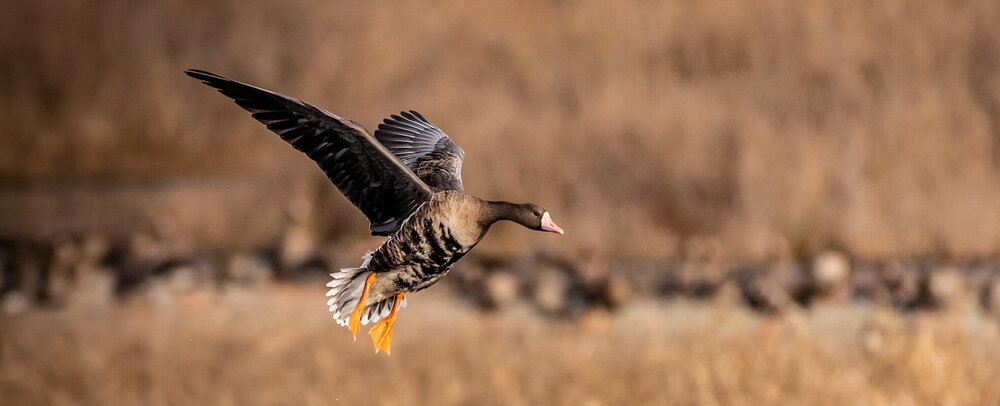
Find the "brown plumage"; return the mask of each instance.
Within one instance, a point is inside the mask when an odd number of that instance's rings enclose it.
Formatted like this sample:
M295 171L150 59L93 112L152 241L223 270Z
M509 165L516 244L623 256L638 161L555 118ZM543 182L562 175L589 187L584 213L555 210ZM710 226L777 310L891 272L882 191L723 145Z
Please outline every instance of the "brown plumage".
M360 267L344 269L331 275L328 306L339 324L348 326L355 335L360 325L379 322L369 331L377 350L389 351L396 312L405 305L404 293L419 291L432 285L483 238L492 224L502 220L512 221L533 230L564 233L551 219L547 211L536 205L484 200L464 194L461 174L464 152L441 130L415 111L407 111L383 120L373 136L359 124L289 97L200 70L186 70L187 74L226 95L287 142L316 162L336 187L369 218L372 234L390 236L380 247L368 253Z

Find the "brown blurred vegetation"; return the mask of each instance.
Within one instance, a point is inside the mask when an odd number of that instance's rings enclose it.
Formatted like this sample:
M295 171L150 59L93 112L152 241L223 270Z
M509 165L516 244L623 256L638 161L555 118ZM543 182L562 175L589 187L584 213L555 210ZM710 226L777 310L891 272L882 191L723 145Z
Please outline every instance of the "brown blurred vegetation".
M469 192L483 197L543 202L571 232L566 239L510 238L515 230L502 227L483 251L522 252L534 245L560 250L599 249L619 258L661 258L679 255L691 236L721 238L727 256L742 258L806 255L833 246L865 258L992 256L1000 246L1000 8L996 2L738 1L680 2L462 2L182 1L143 2L67 0L54 4L12 0L0 17L0 120L6 124L0 143L1 231L19 236L107 226L129 212L133 227L164 227L179 238L204 237L203 245L260 245L275 235L292 195L316 201L316 230L327 237L354 242L365 231L361 216L326 186L317 169L228 102L179 73L186 67L202 67L296 96L373 127L385 115L405 108L420 109L468 151L465 173ZM122 198L104 207L105 189L150 190L150 197ZM187 184L196 190L189 198L161 199L158 192L183 197Z
M622 404L997 404L1000 289L1000 2L790 0L469 2L239 1L7 0L0 15L0 263L0 403L27 404ZM415 296L401 318L392 358L373 357L366 342L352 344L321 306L324 273L358 263L361 253L377 245L361 215L334 190L313 165L226 100L180 72L199 67L302 99L371 127L402 108L421 111L466 149L466 191L484 198L541 202L569 233L560 239L501 224L438 288Z
M617 314L591 313L583 323L571 324L542 320L520 311L484 316L431 293L415 297L400 317L391 357L373 354L366 336L355 342L331 321L313 291L296 288L266 291L230 289L220 296L193 294L142 301L133 306L108 308L92 303L66 313L34 313L0 318L0 397L5 404L96 405L138 404L159 405L211 404L224 405L426 404L549 405L679 404L732 405L787 404L834 405L983 405L1000 403L998 333L995 323L963 312L901 317L894 313L853 308L826 308L806 318L800 313L766 320L721 303L709 306L643 304Z

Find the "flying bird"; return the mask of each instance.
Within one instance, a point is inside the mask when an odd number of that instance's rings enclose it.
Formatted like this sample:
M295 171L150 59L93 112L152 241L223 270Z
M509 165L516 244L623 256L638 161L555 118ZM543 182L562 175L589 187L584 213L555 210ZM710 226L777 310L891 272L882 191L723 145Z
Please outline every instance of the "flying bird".
M232 99L255 119L314 161L343 195L368 218L372 235L389 237L379 247L365 255L359 267L342 269L330 276L327 306L337 323L348 328L355 340L361 325L374 324L368 332L376 349L389 353L393 328L399 311L406 305L405 294L427 289L448 272L454 264L480 242L493 224L499 221L511 221L533 230L565 234L553 221L548 211L535 204L484 200L464 193L461 175L464 153L447 134L416 111L405 111L385 119L373 135L358 123L290 97L201 70L190 69L184 72Z

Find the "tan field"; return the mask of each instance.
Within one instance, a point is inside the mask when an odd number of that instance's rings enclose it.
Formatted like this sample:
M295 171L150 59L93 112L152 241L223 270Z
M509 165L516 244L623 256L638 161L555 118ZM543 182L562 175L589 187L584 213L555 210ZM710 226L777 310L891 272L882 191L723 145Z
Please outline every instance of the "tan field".
M170 0L143 2L120 0L5 1L0 14L0 382L0 405L671 404L1000 405L1000 41L1000 3L996 1L736 0L682 1L484 1ZM465 191L484 198L539 202L568 233L561 237L500 225L438 286L414 296L399 320L391 357L373 354L365 335L353 344L322 307L326 273L356 265L381 240L369 237L365 218L336 192L316 167L221 96L181 73L198 67L300 98L374 129L382 118L406 108L420 111L465 149Z
M612 314L594 311L576 323L540 318L524 307L483 316L438 290L412 298L409 307L401 313L391 356L375 355L366 335L353 342L348 331L330 322L317 289L282 287L263 291L234 288L223 292L139 297L128 307L110 308L92 304L70 310L0 318L0 397L4 404L182 405L187 404L250 405L403 404L555 404L578 405L657 404L754 405L758 404L983 405L1000 403L1000 352L996 322L965 311L902 317L888 310L861 306L827 307L766 319L728 303L640 302Z

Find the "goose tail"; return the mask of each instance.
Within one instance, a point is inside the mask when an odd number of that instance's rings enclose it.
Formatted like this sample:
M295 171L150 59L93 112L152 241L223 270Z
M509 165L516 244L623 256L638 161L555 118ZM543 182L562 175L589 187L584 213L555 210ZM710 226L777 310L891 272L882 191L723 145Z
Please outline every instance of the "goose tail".
M361 326L376 322L389 315L396 301L395 295L380 299L375 295L363 295L366 281L372 273L367 267L371 253L365 256L362 266L357 268L345 268L331 274L332 280L326 285L329 289L326 294L328 298L327 306L337 324L348 328L352 312L357 308L362 296L367 296L360 322ZM406 307L406 302L404 298L399 307Z

